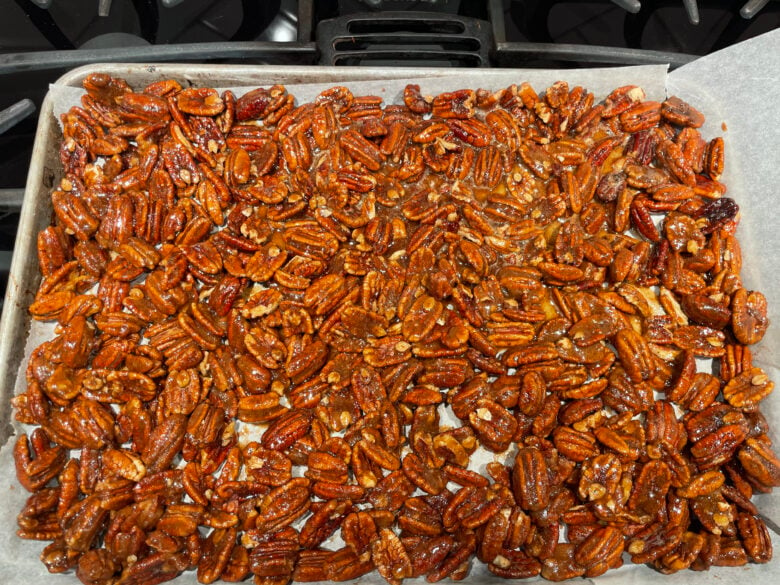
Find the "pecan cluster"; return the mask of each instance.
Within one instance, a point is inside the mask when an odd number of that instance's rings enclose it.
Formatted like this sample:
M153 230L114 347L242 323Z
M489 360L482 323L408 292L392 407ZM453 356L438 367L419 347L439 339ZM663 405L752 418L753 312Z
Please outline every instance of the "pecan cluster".
M752 361L748 346L760 340L768 326L765 297L741 286L737 203L723 195L723 141L700 136L703 115L678 98L648 102L639 87L620 87L599 104L587 90L558 82L539 95L526 83L496 92L464 90L428 97L409 85L399 106L337 86L298 106L284 87L258 88L241 97L163 80L135 92L122 80L95 73L87 78L81 104L63 115L62 178L52 195L55 220L37 236L42 282L30 310L35 319L57 322L54 337L34 350L26 370L27 391L14 399L17 420L36 428L15 443L18 480L32 494L18 518L20 537L50 541L41 558L52 573L74 569L85 585L151 585L195 569L200 582L253 580L258 585L352 579L375 570L392 585L408 577L464 579L474 556L501 578L597 576L622 564L624 556L665 573L770 560L770 536L751 498L780 484L780 461L772 451L760 405L774 385Z

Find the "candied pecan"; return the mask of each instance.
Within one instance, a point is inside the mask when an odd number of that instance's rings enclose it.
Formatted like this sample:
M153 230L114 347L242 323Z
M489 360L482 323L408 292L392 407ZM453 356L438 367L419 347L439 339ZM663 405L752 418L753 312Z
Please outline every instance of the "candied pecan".
M682 126L689 126L697 128L703 125L704 121L704 116L689 104L676 96L672 96L663 102L661 110L661 115L666 119L675 124Z
M742 343L746 345L754 344L761 340L768 327L769 322L766 316L766 299L762 293L741 288L734 293L732 300L732 327L735 337Z
M549 488L549 478L547 464L541 451L534 447L525 447L518 452L513 469L513 486L516 500L524 510L540 510L546 507L550 497Z

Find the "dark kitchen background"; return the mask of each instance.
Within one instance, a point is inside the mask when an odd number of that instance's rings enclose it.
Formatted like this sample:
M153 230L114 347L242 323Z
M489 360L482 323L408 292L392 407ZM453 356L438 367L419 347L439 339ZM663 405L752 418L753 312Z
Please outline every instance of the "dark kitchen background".
M780 26L780 0L482 0L48 0L0 0L0 247L0 291L5 291L38 112L49 83L71 68L96 61L135 62L187 62L291 64L477 66L510 67L573 67L670 62L673 67Z

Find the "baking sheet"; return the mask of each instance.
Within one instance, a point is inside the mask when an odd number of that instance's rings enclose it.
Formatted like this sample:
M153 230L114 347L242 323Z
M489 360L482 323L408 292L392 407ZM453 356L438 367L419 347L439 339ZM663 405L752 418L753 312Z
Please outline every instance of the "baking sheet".
M406 82L419 83L425 95L465 87L495 89L527 80L539 91L560 79L588 88L600 99L616 87L630 83L642 85L651 99L663 99L666 92L685 98L707 114L708 122L703 131L706 138L722 134L726 140L727 165L723 180L743 210L744 224L738 233L747 262L743 274L746 285L763 291L770 301L770 318L779 324L780 290L772 289L780 263L780 239L776 232L778 222L770 211L779 202L773 188L780 183L778 156L779 133L772 90L780 79L778 51L780 44L780 30L679 68L667 77L665 67L636 67L601 70L512 70L382 70L383 80L366 80L377 73L367 70L361 80L360 71L309 68L287 72L272 68L244 68L251 73L251 87L283 82L300 101L309 101L325 88L332 86L338 74L347 74L353 81L345 82L355 94L381 95L387 103L397 102ZM37 558L45 544L17 539L15 518L28 494L16 483L10 454L13 440L0 451L0 491L6 504L0 512L0 582L10 584L49 583L78 584L74 574L50 576ZM705 573L684 572L665 577L648 568L629 565L598 578L599 583L670 583L699 584L714 578L725 584L748 578L757 583L777 583L780 578L778 562L730 569L717 568ZM206 68L173 65L153 67L107 65L93 68L125 76L132 84L170 76L182 78L184 74L207 85L237 88L235 81L246 78L237 73L222 76L219 69L210 68L214 81L210 83ZM773 327L755 352L756 362L769 371L775 381L780 381L777 365L778 327ZM82 90L60 83L52 86L50 105L43 115L53 116L69 106ZM770 521L780 525L780 493L763 497L759 505ZM44 180L28 185L27 202L47 202L38 213L46 210L49 189ZM503 583L477 562L469 579L483 583ZM770 420L780 421L779 395L772 395L763 409ZM28 348L37 344L48 325L32 328ZM385 583L375 572L358 580L369 585ZM186 573L175 582L179 585L197 583L194 573ZM56 151L43 152L51 169L56 165ZM325 83L307 83L317 78L327 78ZM721 130L721 123L725 121L728 131ZM772 539L778 545L777 534Z

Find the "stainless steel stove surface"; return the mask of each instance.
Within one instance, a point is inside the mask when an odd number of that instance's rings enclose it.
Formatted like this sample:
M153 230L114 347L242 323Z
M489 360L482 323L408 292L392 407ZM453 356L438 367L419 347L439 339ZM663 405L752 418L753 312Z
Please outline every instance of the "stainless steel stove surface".
M35 106L39 106L50 84L66 71L80 64L111 61L151 62L174 61L185 62L368 65L381 66L399 64L450 66L575 67L588 65L669 62L674 66L780 26L780 1L776 0L179 0L0 0L0 143L0 290L4 290L14 242L19 209L36 126Z

